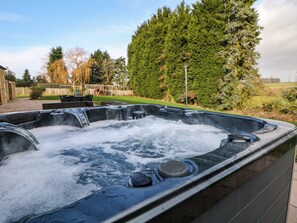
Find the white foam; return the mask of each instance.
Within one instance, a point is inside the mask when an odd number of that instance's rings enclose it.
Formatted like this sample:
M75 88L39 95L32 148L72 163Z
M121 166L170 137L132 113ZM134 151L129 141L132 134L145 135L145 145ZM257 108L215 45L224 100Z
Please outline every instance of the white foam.
M0 168L0 222L8 222L32 213L40 213L64 206L90 194L94 191L100 189L100 185L92 184L92 176L88 176L85 181L86 185L77 183L80 174L88 170L90 175L94 170L90 169L90 163L86 162L93 155L86 148L98 147L105 153L123 157L126 162L133 164L136 170L152 162L161 162L165 159L184 158L205 153L218 148L221 140L227 137L227 133L214 127L202 125L188 125L178 121L170 121L152 117L148 117L139 120L121 121L103 121L92 123L89 127L81 129L75 127L65 126L42 127L31 131L40 142L39 151L29 151L12 155L8 158ZM122 175L128 174L121 173L117 163L114 164L102 158L100 177ZM70 149L80 151L80 157L59 155L64 151ZM143 150L150 155L143 156ZM78 162L80 158L84 162Z

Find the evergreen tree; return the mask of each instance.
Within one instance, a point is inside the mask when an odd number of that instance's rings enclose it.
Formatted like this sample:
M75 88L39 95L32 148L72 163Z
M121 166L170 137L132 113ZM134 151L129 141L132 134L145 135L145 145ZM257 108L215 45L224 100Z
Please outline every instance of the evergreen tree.
M91 58L93 61L92 72L91 79L91 83L98 84L98 83L107 84L112 84L113 78L114 78L114 74L115 60L111 58L107 51L102 52L99 48L92 55L91 53Z
M141 96L145 96L146 94L145 90L146 88L145 86L146 82L146 74L144 70L143 69L145 66L147 56L146 41L147 37L148 39L148 26L147 22L143 22L141 26L139 26L135 33L132 37L132 41L128 46L128 58L129 56L128 65L128 69L130 80L129 79L129 84L135 94Z
M225 21L223 12L224 6L224 0L203 0L194 4L193 7L189 31L189 40L190 56L189 76L192 76L193 80L191 87L196 93L198 99L198 103L207 107L215 107L214 95L218 92L219 88L218 84L220 79L224 75L224 71L223 67L225 60L219 57L219 53L223 48L221 42L224 36L223 29L224 31Z
M130 78L130 83L135 93L142 96L153 98L163 98L166 92L165 83L165 61L164 48L165 38L168 27L168 19L171 13L170 9L164 6L162 9L158 9L157 14L153 15L149 21L142 24L138 29L132 39L132 41L128 48L128 54L130 57L128 66Z
M90 82L91 84L95 84L102 83L103 81L103 69L102 65L103 61L103 52L99 49L92 54L91 55L91 60L92 58L94 62L92 66L92 73L90 78Z
M53 48L55 47L51 48L51 52L49 54L49 60L48 64L54 63L55 61L63 59L63 50L61 46L57 46L59 47Z
M114 81L120 86L127 86L128 78L128 74L126 64L126 59L122 57L119 58L115 60L114 69Z
M30 73L29 73L28 69L25 69L24 73L22 77L22 79L17 79L17 83L16 86L19 87L29 87L33 86L34 82L32 78L31 77Z
M34 82L33 79L32 79L28 69L25 69L23 76L23 79L26 87L30 87L32 86Z
M189 61L190 57L189 50L188 28L191 17L190 11L190 7L186 5L184 1L175 9L168 21L169 26L168 28L168 32L165 39L165 68L166 74L165 79L168 92L167 97L173 97L175 101L183 102L185 98L185 87L184 66L189 65Z
M261 83L259 75L256 68L257 62L256 62L259 57L259 53L256 52L256 47L260 40L259 36L261 28L258 24L258 14L251 6L255 1L248 0L232 1L231 0L227 2L226 7L227 23L224 32L223 46L225 46L220 53L221 57L225 59L226 63L224 64L225 74L221 79L219 87L219 92L217 97L219 101L219 109L232 109L240 106L243 102L251 97L257 90Z
M259 42L260 28L258 24L258 15L252 7L254 0L202 0L193 4L192 10L182 2L172 14L168 8L159 9L157 13L137 29L128 48L128 67L130 79L130 85L136 95L154 98L163 98L166 92L167 99L172 97L176 101L182 102L184 98L184 65L188 65L188 72L189 88L193 98L197 98L197 102L203 106L224 109L230 109L240 106L242 102L253 95L260 84L260 80L256 67L256 61L259 55L254 49Z
M103 80L103 84L112 84L113 79L114 77L114 60L112 59L111 58L107 51L106 50L103 54L102 61Z

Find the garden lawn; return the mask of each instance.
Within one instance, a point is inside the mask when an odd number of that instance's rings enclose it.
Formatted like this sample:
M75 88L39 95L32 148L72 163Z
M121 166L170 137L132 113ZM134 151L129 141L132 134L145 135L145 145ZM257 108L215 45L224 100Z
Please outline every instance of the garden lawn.
M166 106L171 106L183 108L187 107L183 104L176 103L172 102L168 102L160 100L151 99L133 96L93 96L93 102L96 104L100 105L102 101L103 102L108 102L115 101L124 102L130 104L156 104ZM57 95L54 95L50 96L42 96L42 100L60 100L60 97ZM197 106L189 105L189 108L193 109L206 110L208 110L199 106Z

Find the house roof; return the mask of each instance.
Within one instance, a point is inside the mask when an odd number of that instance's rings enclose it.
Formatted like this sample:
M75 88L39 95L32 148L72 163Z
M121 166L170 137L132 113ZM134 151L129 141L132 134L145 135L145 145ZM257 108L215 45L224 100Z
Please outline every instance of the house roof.
M5 70L6 70L6 68L0 65L0 69Z

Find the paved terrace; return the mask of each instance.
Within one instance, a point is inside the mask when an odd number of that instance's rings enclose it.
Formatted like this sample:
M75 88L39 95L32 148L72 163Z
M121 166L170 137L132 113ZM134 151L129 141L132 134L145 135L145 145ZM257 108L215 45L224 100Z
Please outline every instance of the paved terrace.
M17 99L9 103L4 105L0 105L0 113L15 112L19 111L38 110L42 110L42 104L45 103L52 103L59 102L61 101L57 101L49 100L51 101L41 100L30 100L26 98L17 98ZM292 185L291 193L289 211L287 221L287 223L296 223L297 221L297 164L295 163Z

